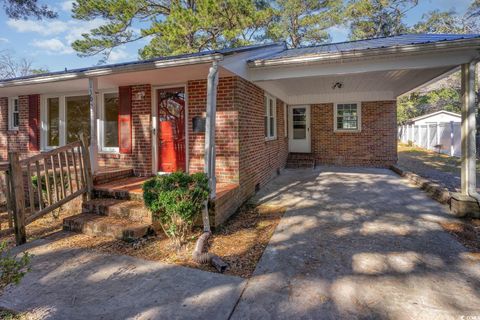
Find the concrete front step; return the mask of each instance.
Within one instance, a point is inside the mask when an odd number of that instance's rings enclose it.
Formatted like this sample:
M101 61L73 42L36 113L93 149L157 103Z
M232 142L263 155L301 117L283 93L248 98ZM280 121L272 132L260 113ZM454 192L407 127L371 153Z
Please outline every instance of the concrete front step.
M82 212L117 218L121 219L125 219L136 222L152 223L152 214L144 205L142 201L116 199L112 198L101 198L97 199L94 199L82 204Z
M127 241L132 241L140 238L146 235L153 233L153 230L150 224L146 223L133 222L133 221L125 219L120 219L107 216L101 216L94 214L89 214L83 213L81 214L68 217L63 220L63 229L69 231L81 233L92 236L98 236L107 237Z

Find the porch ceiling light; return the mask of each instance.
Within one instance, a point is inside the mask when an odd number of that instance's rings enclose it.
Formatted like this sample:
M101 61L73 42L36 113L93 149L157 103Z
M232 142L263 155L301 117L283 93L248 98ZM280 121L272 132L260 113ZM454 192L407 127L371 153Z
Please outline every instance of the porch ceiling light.
M341 89L343 87L343 83L341 82L336 82L332 85L332 89L334 90L337 89Z

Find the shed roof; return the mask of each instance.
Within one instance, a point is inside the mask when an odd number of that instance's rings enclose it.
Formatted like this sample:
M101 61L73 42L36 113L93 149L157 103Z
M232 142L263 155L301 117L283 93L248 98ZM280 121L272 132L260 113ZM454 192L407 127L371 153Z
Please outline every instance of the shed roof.
M441 114L446 114L452 116L457 117L460 119L461 119L461 115L456 113L444 110L439 110L441 111L438 111L420 116L413 118L408 120L408 122L413 122L417 121Z

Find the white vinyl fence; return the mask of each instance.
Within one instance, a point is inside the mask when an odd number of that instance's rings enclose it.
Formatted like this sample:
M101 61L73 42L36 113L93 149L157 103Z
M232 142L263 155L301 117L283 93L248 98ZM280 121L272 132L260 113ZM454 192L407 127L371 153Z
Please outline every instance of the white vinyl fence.
M444 122L442 123L435 123L420 125L404 125L398 127L398 138L401 142L406 143L412 142L415 145L422 148L435 151L453 156L461 157L461 124L458 122Z

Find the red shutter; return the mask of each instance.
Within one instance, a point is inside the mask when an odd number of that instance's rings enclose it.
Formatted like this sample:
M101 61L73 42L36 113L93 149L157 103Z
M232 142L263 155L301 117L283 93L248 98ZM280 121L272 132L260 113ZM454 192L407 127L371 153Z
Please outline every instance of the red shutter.
M39 131L40 123L40 95L29 95L28 114L28 124L29 146L29 151L39 151L40 139L39 140L40 135Z
M119 148L120 153L132 153L132 132L131 109L132 100L131 93L131 87L127 86L125 87L119 87L119 107L118 126Z

